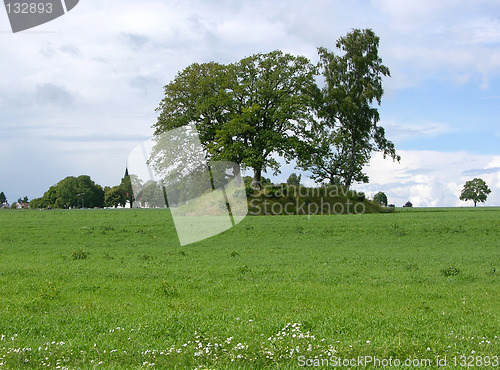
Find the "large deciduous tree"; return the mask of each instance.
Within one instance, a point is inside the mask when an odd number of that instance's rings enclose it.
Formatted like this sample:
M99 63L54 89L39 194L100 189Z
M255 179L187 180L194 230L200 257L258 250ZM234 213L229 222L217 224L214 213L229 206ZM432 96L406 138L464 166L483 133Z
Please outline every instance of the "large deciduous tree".
M81 175L83 176L75 177L69 176L50 187L48 191L44 194L42 198L34 200L37 208L66 208L83 206L86 207L103 207L104 203L104 191L101 186L92 181L90 177L86 175Z
M363 167L370 160L372 151L381 151L385 157L389 156L395 160L400 160L393 143L386 138L384 128L378 125L380 117L377 108L373 106L374 102L380 104L383 93L382 78L390 75L389 69L382 64L382 60L378 54L379 39L370 28L363 30L355 29L337 41L336 46L342 54L336 54L324 48L318 48L321 72L324 78L324 84L318 105L318 121L311 131L313 143L319 150L314 150L307 160L299 162L299 166L312 172L313 178L319 181L341 179L346 188L350 188L353 182L368 182L368 178L362 171Z
M491 191L484 180L480 178L473 178L475 179L466 182L462 191L459 199L464 201L471 200L474 202L474 206L475 208L478 202L484 202L487 200L487 196L491 193Z
M311 101L311 91L315 89L314 78L315 69L306 57L294 56L277 50L266 54L257 54L243 59L236 64L224 65L215 63L193 64L178 74L174 80L165 87L165 96L157 110L159 114L155 134L159 135L169 130L195 122L201 141L212 159L232 161L254 170L253 184L254 188L259 188L263 170L270 169L279 173L279 165L272 155L280 155L289 160L300 154L300 134L308 123L312 120Z
M272 155L277 154L289 160L300 154L300 134L308 123L312 121L311 98L311 91L315 90L314 77L315 69L307 58L283 53L279 51L274 51L266 54L257 54L244 59L235 65L236 84L233 93L234 109L232 118L224 128L217 133L214 148L222 152L226 151L232 154L228 159L236 160L244 166L254 169L253 188L260 188L262 172L269 168L275 172L279 172L279 165ZM235 158L236 152L241 156Z

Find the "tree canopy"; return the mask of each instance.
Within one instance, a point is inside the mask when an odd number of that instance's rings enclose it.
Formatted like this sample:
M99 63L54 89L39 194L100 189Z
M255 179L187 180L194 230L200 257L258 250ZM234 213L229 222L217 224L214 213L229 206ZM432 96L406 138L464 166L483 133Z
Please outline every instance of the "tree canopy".
M354 182L368 182L368 177L362 172L363 166L369 162L372 151L380 151L385 155L399 161L400 157L396 152L393 143L386 138L384 128L378 125L380 118L377 108L372 106L376 102L379 106L383 95L382 78L390 75L389 68L382 64L382 60L378 54L379 39L370 28L363 30L356 29L339 39L335 45L342 55L330 51L322 47L318 48L320 60L319 66L324 82L318 102L318 119L311 131L311 140L313 148L310 157L298 162L301 168L311 171L313 179L317 181L328 180L332 185L340 178L347 189Z
M200 135L200 139L212 159L236 162L246 168L254 169L253 187L259 188L262 174L267 168L279 173L279 165L273 155L280 155L289 160L299 155L299 132L312 120L311 97L310 91L314 88L314 78L315 68L305 57L286 54L278 50L265 54L258 54L245 58L234 64L224 65L212 62L203 64L194 64L181 71L172 82L165 86L165 96L157 110L159 114L155 127L157 135L180 126L195 123Z
M487 196L491 193L491 191L484 180L480 178L473 178L475 179L466 182L462 191L459 199L464 201L471 200L474 202L474 206L475 208L478 202L484 202L487 200Z
M164 97L157 108L158 118L155 126L155 134L159 135L172 129L194 123L210 159L235 162L246 168L254 169L253 187L259 189L263 171L271 170L275 173L279 173L278 155L287 161L297 160L299 168L310 171L317 182L328 180L331 184L340 182L348 188L355 182L368 182L368 177L361 171L370 159L372 151L376 150L396 160L400 158L396 153L393 143L386 139L384 129L378 125L379 114L373 103L380 104L383 93L382 78L391 74L378 55L379 39L371 29L354 30L338 40L336 46L343 55L338 55L323 48L318 48L320 63L315 67L307 58L284 53L278 50L263 54L259 53L227 65L212 62L200 64L192 64L177 74L173 81L164 87ZM323 79L324 86L321 90L315 82L319 70Z
M35 199L31 201L31 207L36 208L62 208L83 207L87 208L100 207L104 207L104 191L101 186L92 181L90 177L86 175L75 177L69 176L49 188L44 194L42 198Z

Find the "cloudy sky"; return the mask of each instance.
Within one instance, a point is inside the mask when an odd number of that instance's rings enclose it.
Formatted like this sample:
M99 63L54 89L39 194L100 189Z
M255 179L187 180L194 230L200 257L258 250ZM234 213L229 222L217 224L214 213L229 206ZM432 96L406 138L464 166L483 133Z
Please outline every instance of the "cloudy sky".
M94 1L82 0L72 11L54 21L13 35L5 11L0 10L0 71L0 188L11 202L22 196L39 197L52 185L67 176L90 175L99 185L117 185L123 175L128 154L138 143L151 137L156 119L155 109L162 97L164 85L173 79L177 72L192 63L212 61L230 63L255 53L279 49L290 53L304 55L317 62L316 48L320 45L334 50L336 40L354 28L371 28L381 39L380 54L393 76L384 81L385 93L380 109L381 124L403 158L399 164L375 155L367 170L371 180L370 184L355 186L371 195L381 190L386 192L390 202L400 206L409 199L416 206L454 206L472 204L458 201L458 196L465 181L479 176L485 180L493 191L485 205L500 205L500 128L498 117L500 102L500 3L496 0L478 0L467 2L456 0L373 0L369 1L299 0L223 0L141 1L119 0ZM293 168L286 167L277 181L285 179Z

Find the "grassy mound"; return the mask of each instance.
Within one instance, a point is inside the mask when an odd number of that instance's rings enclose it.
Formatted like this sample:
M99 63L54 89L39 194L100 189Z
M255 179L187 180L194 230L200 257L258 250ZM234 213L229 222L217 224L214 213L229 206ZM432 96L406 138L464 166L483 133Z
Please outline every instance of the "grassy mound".
M249 215L314 215L349 214L383 213L392 211L392 209L383 208L374 202L367 199L364 193L348 190L341 186L332 186L315 188L302 186L288 186L284 184L278 186L270 185L266 186L260 191L256 192L247 186L247 194L249 209Z

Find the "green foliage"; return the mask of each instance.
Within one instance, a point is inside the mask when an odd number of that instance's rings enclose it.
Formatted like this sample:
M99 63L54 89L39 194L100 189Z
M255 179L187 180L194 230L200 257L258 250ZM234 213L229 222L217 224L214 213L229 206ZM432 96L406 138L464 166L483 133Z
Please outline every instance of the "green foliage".
M48 191L44 193L43 197L40 199L34 199L35 203L31 205L31 208L63 208L82 207L91 208L104 206L105 200L104 191L101 186L92 181L90 177L86 175L82 175L76 178L71 176L67 177L59 182L55 185L50 187Z
M380 205L383 206L387 207L388 201L388 199L385 193L383 192L377 192L379 193L375 194L373 199L374 201L375 202Z
M175 128L195 122L202 143L208 151L210 159L231 161L254 170L252 186L255 190L260 190L262 171L269 169L279 173L279 165L274 156L279 154L288 161L296 159L299 167L312 172L312 178L319 182L327 181L332 185L342 182L348 189L353 182L368 182L368 177L361 171L370 159L372 151L376 150L399 161L393 143L386 139L384 129L378 125L379 117L378 110L372 106L375 102L380 104L383 93L382 78L391 74L378 55L379 38L369 29L355 29L338 40L336 45L341 54L337 55L324 48L318 48L320 60L318 67L313 66L307 58L284 53L278 50L263 54L255 54L232 64L225 65L217 63L192 64L179 73L164 89L165 95L156 110L159 114L157 122L154 126L158 135ZM324 88L320 89L314 81L319 69L324 80Z
M364 193L349 190L340 185L336 186L310 187L283 184L279 186L265 186L261 191L248 194L249 215L317 215L340 214L358 214L388 212L374 202L367 200Z
M310 91L314 88L314 68L307 58L274 51L266 54L256 54L241 60L237 63L226 65L216 63L194 64L181 71L172 82L165 86L165 96L157 109L159 116L155 126L157 135L172 129L194 122L200 134L200 138L212 159L236 162L244 167L254 169L253 188L260 188L261 173L269 168L275 172L279 172L278 162L271 156L278 153L289 159L295 157L299 152L299 135L312 118Z
M18 198L17 204L18 203L29 203L28 197L26 196L23 197L25 198Z
M409 201L407 201L403 206L403 207L408 208L412 208L413 206L413 204Z
M349 189L353 182L368 182L368 177L361 171L370 159L372 151L377 150L399 161L400 157L396 153L393 143L386 139L384 129L378 125L380 117L377 109L371 105L375 102L380 105L383 93L382 78L390 75L389 69L382 64L382 59L378 56L379 39L371 29L355 29L338 40L336 46L341 54L336 54L324 48L318 48L321 70L325 85L317 99L317 105L319 121L313 125L310 135L311 156L299 161L299 167L312 172L312 178L319 182L326 180L332 185L336 178L341 178L344 185Z
M38 209L45 208L44 202L43 198L34 198L36 199L32 199L30 203L30 208L33 209Z
M120 206L124 207L126 204L127 199L126 196L125 192L122 186L115 186L111 188L108 187L104 189L105 206L108 207L115 207Z
M164 207L166 203L165 198L161 184L154 181L150 180L143 186L141 194L138 198L141 202L142 206L151 208Z
M287 180L287 184L291 186L300 186L301 179L301 175L297 176L297 174L295 173L291 173Z
M457 268L453 266L445 269L441 270L441 274L447 277L452 276L456 276L460 274L460 269Z
M5 192L0 192L0 205L5 204L3 203L7 203L7 199L4 193Z
M71 254L71 258L75 260L83 259L87 259L88 257L88 253L84 250L80 248L81 249L74 250Z
M135 200L134 195L132 184L132 179L129 175L127 170L125 175L122 179L120 185L121 190L124 194L126 201L128 201L130 205L131 206L132 206ZM125 204L122 205L125 206Z
M475 178L472 180L466 182L460 196L460 200L465 200L463 201L472 200L475 208L478 202L484 202L487 200L487 196L491 193L491 189L489 189L485 181L479 178Z
M168 297L174 297L179 295L179 292L177 288L173 285L165 280L163 280L158 289L161 294Z

